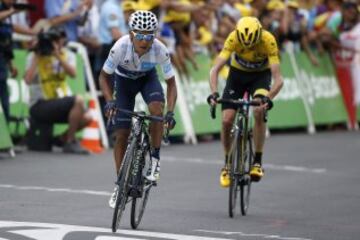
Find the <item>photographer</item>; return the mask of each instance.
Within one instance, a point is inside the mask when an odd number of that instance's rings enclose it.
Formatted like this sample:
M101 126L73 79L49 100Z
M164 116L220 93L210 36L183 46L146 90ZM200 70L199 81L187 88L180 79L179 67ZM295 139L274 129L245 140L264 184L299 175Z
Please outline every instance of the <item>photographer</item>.
M14 57L13 52L13 44L12 35L13 31L24 34L29 35L35 35L37 33L26 27L12 23L11 18L12 15L20 12L21 10L16 8L13 6L14 2L13 0L0 0L0 93L1 103L4 110L5 116L8 121L9 117L9 95L7 85L8 72L10 72L12 77L16 77L17 73L17 69L13 66L12 61Z
M79 96L69 96L68 88L65 81L67 76L75 77L76 73L76 59L74 54L69 50L64 47L66 39L64 30L52 28L47 32L39 33L37 45L32 53L28 56L25 77L26 83L30 85L31 96L30 103L30 115L33 120L39 123L49 124L60 123L68 123L70 128L58 139L63 146L63 151L67 153L76 153L83 154L88 152L81 147L75 136L76 132L90 123L91 117L85 108L83 99Z

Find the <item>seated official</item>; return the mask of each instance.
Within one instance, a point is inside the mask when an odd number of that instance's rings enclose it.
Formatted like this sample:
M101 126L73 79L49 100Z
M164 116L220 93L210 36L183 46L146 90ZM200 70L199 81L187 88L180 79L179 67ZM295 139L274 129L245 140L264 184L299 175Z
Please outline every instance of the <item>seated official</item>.
M38 122L47 124L62 123L68 123L69 126L65 133L60 136L58 140L58 144L63 146L63 151L67 153L87 153L87 151L81 147L75 136L76 132L82 129L90 123L91 119L89 112L85 109L84 100L79 96L69 96L69 91L65 80L67 76L75 77L76 73L76 61L75 54L63 46L66 41L66 34L61 28L54 28L46 32L38 34L38 42L33 52L28 55L25 76L26 83L30 85L30 115L32 120Z

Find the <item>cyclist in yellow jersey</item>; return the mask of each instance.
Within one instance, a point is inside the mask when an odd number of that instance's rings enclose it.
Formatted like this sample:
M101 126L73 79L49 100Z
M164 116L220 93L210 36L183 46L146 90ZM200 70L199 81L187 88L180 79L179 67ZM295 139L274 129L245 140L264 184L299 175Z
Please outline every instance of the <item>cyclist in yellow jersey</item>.
M280 71L279 60L279 53L275 38L272 34L263 29L257 18L253 17L243 17L237 23L236 28L227 38L222 50L216 59L210 73L210 83L211 93L207 99L210 105L216 105L216 100L220 96L217 90L219 70L229 61L230 65L230 69L225 88L223 92L222 98L227 99L238 99L243 97L245 91L249 92L253 99L259 99L262 105L254 108L254 115L255 121L253 130L255 150L254 164L250 172L252 181L258 181L263 177L262 159L262 155L265 138L266 124L264 121L264 109L271 109L272 105L272 100L278 93L283 86L283 82ZM220 182L223 187L228 187L230 183L227 161L231 145L230 133L236 112L236 108L229 104L222 104L222 129L221 138L225 154L225 165L221 172ZM271 78L274 77L274 82L271 87Z

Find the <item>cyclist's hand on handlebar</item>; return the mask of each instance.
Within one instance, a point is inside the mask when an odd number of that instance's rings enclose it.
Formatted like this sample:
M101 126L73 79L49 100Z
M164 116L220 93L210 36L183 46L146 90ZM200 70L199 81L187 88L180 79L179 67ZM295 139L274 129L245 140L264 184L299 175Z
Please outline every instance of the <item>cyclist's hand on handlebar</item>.
M114 100L112 100L107 102L104 108L105 112L105 116L109 118L113 117L115 115L116 109L116 101Z
M210 106L210 114L213 119L217 118L216 117L216 109L217 99L220 97L218 92L213 92L215 93L210 94L207 99L207 101Z
M165 116L164 119L165 117L165 123L166 127L170 130L174 128L176 124L176 121L174 117L174 112L170 111L168 111Z
M207 97L207 101L209 105L214 106L216 105L217 101L217 100L220 96L218 92L215 92L211 94Z
M263 105L264 104L267 110L271 110L273 106L273 103L271 99L267 96L263 97L262 97L261 101Z

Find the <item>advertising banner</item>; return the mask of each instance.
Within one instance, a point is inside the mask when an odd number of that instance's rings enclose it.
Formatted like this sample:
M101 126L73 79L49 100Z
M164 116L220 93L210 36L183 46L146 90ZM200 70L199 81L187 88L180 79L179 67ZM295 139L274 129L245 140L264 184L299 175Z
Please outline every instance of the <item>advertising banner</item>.
M198 63L199 69L195 70L192 66L188 66L190 78L183 80L184 90L185 88L185 94L188 106L192 120L195 132L197 134L219 133L221 128L221 107L222 106L218 105L217 110L217 118L213 120L210 116L210 109L207 100L208 95L211 93L209 85L209 73L211 66L211 58L206 54L197 54L195 57L195 61ZM219 78L219 93L221 94L223 89L225 85L225 80Z
M318 57L320 65L316 66L311 63L307 55L303 52L296 53L296 60L299 71L299 82L304 90L305 97L308 101L314 121L315 125L334 123L347 122L347 116L343 101L334 70L334 67L328 54L324 54Z
M288 53L283 53L281 56L281 62L280 67L283 78L284 84L282 89L279 93L274 100L274 107L269 113L268 124L269 128L283 128L302 127L306 127L308 124L308 120L306 116L304 105L301 96L301 91L295 78L296 78L295 73L291 65Z

